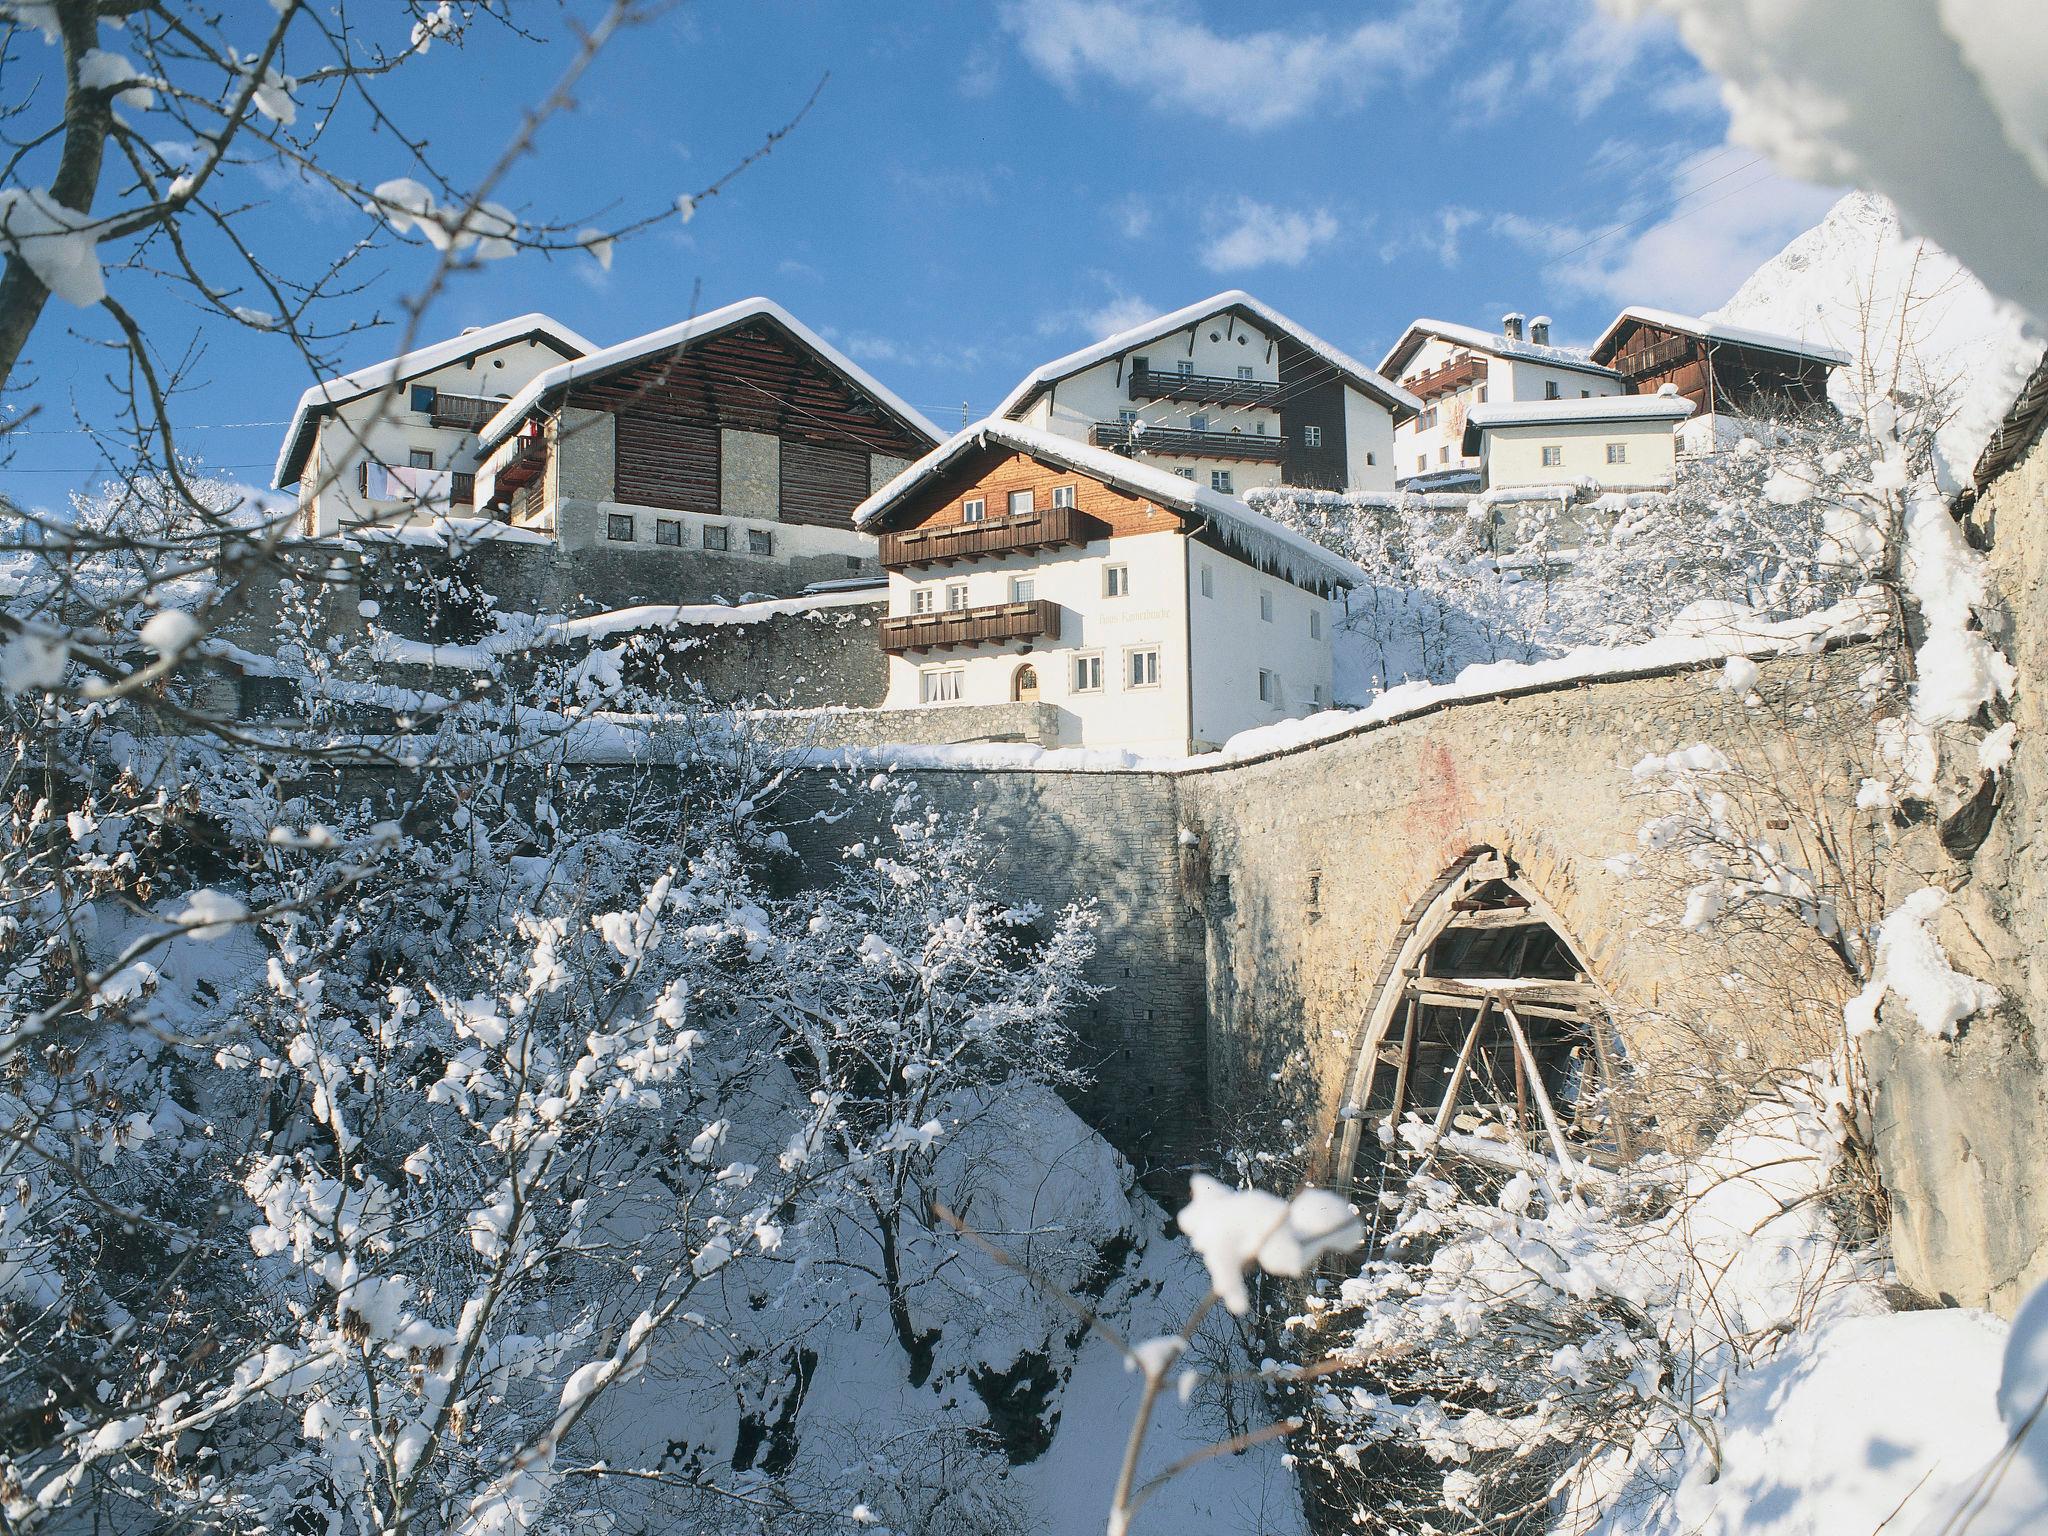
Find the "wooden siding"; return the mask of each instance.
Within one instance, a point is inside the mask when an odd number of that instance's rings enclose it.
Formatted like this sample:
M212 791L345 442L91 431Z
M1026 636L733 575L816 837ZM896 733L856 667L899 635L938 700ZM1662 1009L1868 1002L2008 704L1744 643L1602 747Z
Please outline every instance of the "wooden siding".
M1055 487L1073 485L1077 509L1103 526L1109 537L1178 530L1182 524L1177 512L1101 482L1081 472L1045 464L1025 454L993 448L963 459L934 481L920 488L889 519L889 527L899 530L962 524L962 502L975 495L984 498L989 519L1005 517L1011 491L1031 490L1035 509L1051 508Z
M802 441L784 441L780 457L780 517L783 522L846 528L851 528L851 513L869 494L868 458L866 452L849 452Z
M1278 364L1283 389L1279 429L1286 446L1282 464L1282 480L1287 485L1329 490L1347 489L1346 379L1324 360L1298 344L1282 338ZM1322 443L1317 447L1306 446L1302 428L1308 425L1320 426Z
M1654 394L1667 383L1704 413L1716 411L1763 412L1792 405L1825 401L1829 366L1821 361L1700 337L1639 321L1626 332L1603 364L1622 374L1635 394Z
M659 508L687 510L715 515L720 512L721 476L719 429L714 425L674 418L648 410L636 409L618 413L614 501Z

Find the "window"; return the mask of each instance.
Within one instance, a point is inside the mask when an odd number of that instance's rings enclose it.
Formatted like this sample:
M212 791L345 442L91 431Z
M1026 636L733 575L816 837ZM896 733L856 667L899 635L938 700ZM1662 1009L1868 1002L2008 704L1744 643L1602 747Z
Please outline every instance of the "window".
M1126 427L1134 426L1139 420L1138 412L1134 409L1119 409L1118 416L1119 423Z
M1009 600L1013 603L1029 602L1035 600L1035 576L1012 576L1009 585Z
M1132 366L1135 371L1144 372L1149 370L1149 359L1145 356L1137 356L1132 359Z
M1233 472L1229 470L1211 470L1211 490L1226 493L1233 492Z
M1157 687L1159 683L1159 654L1157 646L1125 651L1126 665L1125 678L1126 686L1133 689Z
M409 450L409 466L416 469L426 469L430 470L434 468L434 455L430 449L413 448Z
M1424 409L1417 417L1417 430L1430 430L1436 426L1438 418L1437 408L1432 406Z
M1076 504L1076 486L1069 484L1054 487L1052 493L1052 505L1056 508L1073 508Z
M1611 465L1625 464L1627 460L1627 446L1625 442L1611 442L1606 445L1606 462Z
M656 519L656 541L659 546L679 547L682 543L682 525L679 520L667 519Z
M1368 451L1365 456L1365 461L1367 466L1372 466L1376 464L1376 454L1372 451Z
M1545 467L1557 467L1561 465L1561 445L1546 445L1541 448L1541 464Z
M1478 387L1476 398L1477 403L1485 403L1487 399L1487 386L1482 384Z
M1320 640L1322 636L1322 615L1319 610L1312 608L1308 615L1308 632L1311 640Z
M1191 359L1179 359L1176 364L1178 374L1183 377L1187 377L1193 375L1193 364Z
M1319 709L1327 707L1328 702L1327 691L1323 685L1317 684L1312 687L1312 699L1315 706Z
M1592 393L1588 390L1582 390L1580 392L1580 398L1590 398Z
M774 551L774 539L772 531L753 529L747 531L749 553L758 556L771 556Z
M607 539L613 541L632 541L635 536L635 523L633 515L614 513L607 516Z
M1208 432L1210 425L1210 420L1207 414L1190 414L1188 428L1192 432Z
M1320 448L1323 442L1322 429L1319 425L1305 425L1302 429L1303 446L1310 448Z
M1073 688L1074 693L1090 693L1103 691L1102 657L1098 654L1077 655L1074 659Z
M1447 463L1448 459L1448 445L1440 445L1439 450L1439 463Z
M1255 423L1255 429L1257 434L1262 436L1267 435L1267 425L1264 419L1262 418Z
M935 592L931 587L919 586L912 590L912 613L923 614L933 612L935 605Z
M410 409L415 413L430 414L435 410L438 390L432 385L415 384L410 387Z
M986 511L985 498L966 498L962 504L962 523L974 523L984 520Z
M1249 365L1238 365L1236 375L1240 381L1252 381L1255 375L1253 367Z
M1191 467L1178 467L1174 472L1184 479L1193 480L1195 477L1195 470Z
M1261 668L1258 672L1258 696L1261 703L1276 706L1281 703L1280 677L1276 672Z
M945 590L947 611L958 612L966 610L968 606L968 588L966 582L953 582L946 585Z
M1029 489L1009 492L1007 500L1007 510L1009 515L1013 517L1030 515L1034 509L1033 493Z
M1427 470L1427 459L1426 454L1417 456L1416 465L1418 474Z
M1121 563L1104 566L1103 574L1104 578L1103 593L1105 597L1113 598L1127 596L1130 590L1129 568Z
M1265 622L1273 622L1274 616L1274 598L1271 591L1260 591L1259 600L1260 619Z
M1214 572L1211 566L1205 564L1200 567L1199 576L1199 588L1201 596L1205 598L1214 598Z
M964 696L964 668L950 667L925 669L920 672L920 702L926 704L957 702Z
M703 547L708 551L727 551L730 546L730 530L726 526L706 524L703 528Z
M1557 381L1545 381L1545 398L1551 400L1560 399L1560 390Z

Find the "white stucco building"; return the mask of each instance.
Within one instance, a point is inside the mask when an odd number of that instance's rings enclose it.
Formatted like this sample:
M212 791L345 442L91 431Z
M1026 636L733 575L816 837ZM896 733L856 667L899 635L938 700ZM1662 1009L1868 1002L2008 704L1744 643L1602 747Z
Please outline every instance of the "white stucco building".
M393 525L471 510L479 429L508 399L549 368L593 351L591 342L544 314L532 313L480 328L311 387L302 394L292 415L274 473L274 486L298 491L302 533L319 537L366 523Z
M1395 479L1402 483L1419 481L1422 486L1471 484L1480 467L1476 454L1464 448L1466 416L1476 407L1491 404L1594 398L1626 394L1630 387L1621 374L1593 362L1587 352L1551 343L1549 317L1539 316L1525 325L1525 316L1512 312L1504 316L1498 333L1429 318L1414 320L1382 360L1379 370L1418 399L1418 411L1396 428L1394 447Z
M1692 402L1672 393L1492 403L1473 406L1466 416L1461 446L1465 456L1479 465L1483 489L1592 484L1604 490L1666 489L1673 484L1680 430L1696 410Z
M1294 485L1334 490L1391 489L1395 424L1418 408L1409 394L1245 292L1229 290L1042 365L1018 384L998 407L995 416L1070 440L1119 452L1229 496L1255 486Z
M1229 497L1173 472L1057 435L990 417L909 467L855 511L858 526L879 535L890 600L880 640L890 662L886 707L908 710L1027 702L1053 706L1058 744L1174 755L1214 748L1236 733L1329 706L1332 680L1331 595L1364 579L1356 567Z

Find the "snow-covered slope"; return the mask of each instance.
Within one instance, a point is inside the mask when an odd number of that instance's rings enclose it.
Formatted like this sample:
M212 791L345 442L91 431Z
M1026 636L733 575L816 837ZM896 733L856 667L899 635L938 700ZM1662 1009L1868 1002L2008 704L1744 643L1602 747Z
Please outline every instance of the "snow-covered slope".
M1759 268L1710 319L1787 334L1843 349L1855 360L1835 375L1831 394L1846 411L1897 382L1916 391L1930 386L1954 388L1953 416L1939 440L1950 473L1959 485L2043 349L2041 339L2029 334L2019 311L1995 299L1974 276L1932 242L1905 234L1895 208L1881 197L1857 191L1842 198L1823 219Z

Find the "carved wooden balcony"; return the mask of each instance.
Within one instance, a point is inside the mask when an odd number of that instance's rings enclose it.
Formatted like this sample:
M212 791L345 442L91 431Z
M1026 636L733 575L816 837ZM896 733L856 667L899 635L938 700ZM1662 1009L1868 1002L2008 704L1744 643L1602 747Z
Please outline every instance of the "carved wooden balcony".
M474 431L486 423L507 403L505 399L484 397L437 391L429 417L431 424L437 427L451 427Z
M1484 360L1472 353L1453 358L1426 373L1405 381L1402 386L1420 399L1426 400L1487 380L1488 368Z
M1045 638L1057 638L1061 626L1059 605L1049 600L1033 600L972 608L885 617L881 624L881 647L887 653L903 653Z
M1259 407L1277 405L1280 389L1279 382L1139 368L1133 368L1129 376L1129 399L1136 400L1163 398L1202 403Z
M1091 442L1096 446L1131 454L1210 458L1257 462L1282 462L1288 441L1285 436L1238 432L1197 431L1186 429L1112 422L1096 422L1091 429Z
M881 537L881 564L888 569L935 565L1066 545L1079 545L1110 536L1107 524L1072 507L1049 507L1027 513L988 518L981 521L884 533Z

